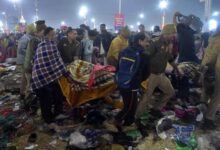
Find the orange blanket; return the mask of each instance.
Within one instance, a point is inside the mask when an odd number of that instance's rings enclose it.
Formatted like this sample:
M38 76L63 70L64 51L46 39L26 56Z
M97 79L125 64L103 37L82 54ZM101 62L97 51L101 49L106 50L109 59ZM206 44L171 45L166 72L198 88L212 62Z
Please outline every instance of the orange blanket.
M59 80L59 83L64 96L66 97L66 99L68 102L72 107L76 107L87 102L95 99L104 97L106 96L116 89L117 86L114 83L97 89L85 90L78 92L72 90L66 78L65 77L61 77Z

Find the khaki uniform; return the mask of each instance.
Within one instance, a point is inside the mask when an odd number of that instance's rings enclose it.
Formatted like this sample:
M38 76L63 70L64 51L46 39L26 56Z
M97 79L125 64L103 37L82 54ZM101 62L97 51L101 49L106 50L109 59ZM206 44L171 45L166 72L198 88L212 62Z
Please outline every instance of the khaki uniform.
M36 38L38 37L33 37L29 42L27 48L25 57L24 62L24 66L25 72L31 73L32 72L33 62L35 54L37 47L40 42L40 39Z
M161 103L157 106L158 110L165 106L170 98L174 96L175 92L173 87L169 79L165 74L165 70L168 62L173 62L174 60L171 53L172 48L172 44L167 43L164 39L161 38L153 42L149 48L149 52L151 57L151 74L149 78L148 79L148 85L147 90L145 94L139 104L136 114L137 119L141 115L146 111L147 106L151 104L152 103L150 100L154 91L156 87L161 88L159 89L163 91L164 95L160 102Z
M206 118L212 120L216 119L215 118L216 113L220 107L219 108L220 104L220 32L219 34L214 36L210 38L209 45L206 50L205 55L202 62L202 65L211 64L215 65L215 74L216 72L215 79L215 90L208 107L208 109L206 114Z
M68 64L72 62L76 59L79 59L81 55L81 47L79 42L78 41L74 41L71 43L67 40L69 39L63 39L63 40L59 42L58 47L59 50L62 58L65 64Z
M24 80L26 84L26 87L22 87L25 88L25 97L28 97L30 93L31 87L31 75L32 71L33 63L34 58L37 47L40 42L40 39L36 38L38 37L34 37L29 41L28 46L26 52L25 58L23 66L25 78Z

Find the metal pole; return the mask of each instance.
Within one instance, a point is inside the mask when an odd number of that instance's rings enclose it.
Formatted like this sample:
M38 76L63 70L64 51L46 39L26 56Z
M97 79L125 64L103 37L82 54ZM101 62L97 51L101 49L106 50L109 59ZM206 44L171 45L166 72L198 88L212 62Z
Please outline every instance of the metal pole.
M162 23L162 29L164 27L165 23L165 10L163 10Z
M39 2L39 0L35 0L35 13L36 21L39 20L38 12L39 12L38 6Z
M122 1L120 0L119 1L119 14L121 14Z
M96 22L94 21L93 27L95 30L96 26Z
M7 18L7 14L5 14L5 28L8 29L8 25Z
M8 29L7 16L6 12L2 12L2 15L4 15L4 20L5 24L4 22L4 28L7 29Z
M19 21L21 24L21 19L23 19L23 11L21 6L20 8L20 21Z
M17 2L13 2L13 6L15 10L17 8L16 3Z
M85 14L84 19L84 24L87 25L87 18Z
M209 18L211 14L212 4L212 0L209 0Z
M207 19L208 20L210 16L211 12L211 7L212 1L210 0L205 0L205 19Z
M20 11L21 18L23 15L23 11L21 6Z

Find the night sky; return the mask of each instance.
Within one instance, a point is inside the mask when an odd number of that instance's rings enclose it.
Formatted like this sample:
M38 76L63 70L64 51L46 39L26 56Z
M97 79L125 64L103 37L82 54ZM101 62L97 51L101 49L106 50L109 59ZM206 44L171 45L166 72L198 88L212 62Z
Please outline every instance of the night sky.
M80 6L85 5L87 6L89 10L87 18L88 18L88 24L91 26L90 18L94 17L98 26L101 23L105 23L111 28L114 24L114 16L117 11L118 13L118 0L39 0L39 15L40 19L46 20L47 25L54 27L58 27L61 21L65 21L69 25L74 27L78 27L82 22L83 24L83 19L79 17L79 10ZM162 12L158 5L160 0L122 0L122 12L125 16L125 20L126 24L131 25L137 26L136 23L139 22L144 23L148 30L153 25L157 25L161 24ZM16 9L14 8L12 3L8 0L0 0L0 10L1 12L5 11L8 15L8 23L11 27L16 20L19 15L19 8L22 8L24 17L28 23L32 22L35 14L34 4L34 0L20 0ZM200 3L199 0L168 0L169 4L166 13L166 23L171 23L173 14L177 10L186 15L193 14L197 15L203 19L204 13L204 3ZM220 11L220 0L213 0L212 10L215 11L217 10ZM144 19L140 19L138 15L142 12L145 16ZM1 14L1 20L3 20L3 16Z

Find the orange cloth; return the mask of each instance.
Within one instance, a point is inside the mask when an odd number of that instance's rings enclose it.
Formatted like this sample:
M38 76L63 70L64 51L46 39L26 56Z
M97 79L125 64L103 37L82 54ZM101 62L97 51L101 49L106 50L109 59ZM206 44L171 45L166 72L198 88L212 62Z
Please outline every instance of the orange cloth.
M70 85L65 77L61 77L59 80L59 83L64 96L65 96L67 101L72 107L76 107L89 101L99 98L101 98L106 96L117 88L117 87L114 83L97 89L86 90L78 92L75 92L75 91L71 89Z
M142 88L144 88L145 92L147 90L148 86L148 80L146 80L141 83Z
M111 105L115 108L119 109L123 109L124 105L123 101L117 100L113 100L112 98L108 97L107 96L104 100L105 102Z

